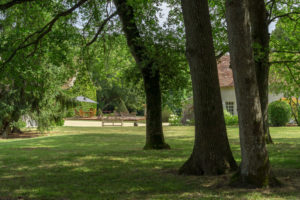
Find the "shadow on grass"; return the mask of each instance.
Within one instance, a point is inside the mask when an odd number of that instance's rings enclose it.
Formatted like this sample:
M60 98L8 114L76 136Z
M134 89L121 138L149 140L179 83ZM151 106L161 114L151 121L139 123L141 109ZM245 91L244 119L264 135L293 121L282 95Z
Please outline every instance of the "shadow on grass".
M210 177L181 176L177 175L177 170L189 156L193 145L192 141L186 141L172 137L167 141L172 145L172 150L160 151L142 151L145 137L141 135L121 134L114 132L107 134L96 133L35 138L36 139L6 143L2 143L0 147L0 198L7 198L16 199L20 197L27 199L154 199L234 199L250 198L262 199L285 196L292 199L300 193L298 189L300 175L298 165L291 164L292 169L279 168L274 170L285 182L291 183L288 188L281 190L251 190L233 189L226 186L230 176ZM287 156L284 163L280 161L283 155L274 151L284 148L287 155L291 152L299 154L299 146L287 142L270 147L271 152L271 161L279 167L285 167L285 163L294 163L299 157ZM235 154L239 156L238 140L234 138L232 147Z

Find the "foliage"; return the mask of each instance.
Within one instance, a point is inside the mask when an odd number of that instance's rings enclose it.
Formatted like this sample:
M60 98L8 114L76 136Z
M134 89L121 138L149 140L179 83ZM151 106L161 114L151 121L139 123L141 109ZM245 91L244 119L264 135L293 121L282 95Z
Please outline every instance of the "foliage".
M299 120L297 118L297 111L300 107L295 99L299 99L300 89L300 56L299 52L300 46L300 27L296 17L290 16L291 17L281 19L277 22L275 31L273 31L271 38L271 47L272 57L271 55L272 64L270 76L271 82L270 89L276 93L282 93L287 98L292 110L293 117L295 121L299 124Z
M61 119L56 122L56 126L63 126L65 122L65 120L63 119Z
M181 122L181 116L179 116L175 114L171 114L169 120L170 125L173 126L178 126L182 125Z
M37 30L45 20L51 19L51 10L58 6L57 2L48 3L42 3L22 4L14 7L1 13L0 23L3 28L0 31L0 56L1 60L0 87L0 98L1 102L0 109L1 110L0 121L1 125L7 123L12 124L20 119L21 115L30 114L38 123L39 129L42 130L49 128L57 119L61 118L64 108L69 107L74 103L72 101L61 88L64 84L72 75L76 66L74 63L74 55L77 51L71 47L76 44L75 38L79 35L70 23L72 19L68 18L55 24L52 28L52 32L48 33L42 43L37 43L37 46L31 46L27 48L20 49L15 55L12 60L3 66L3 61L8 60L11 55L13 55L16 48L21 45L22 38L26 38L28 34ZM62 25L66 30L61 29Z
M129 111L135 111L143 108L144 101L144 94L142 90L141 80L135 81L134 78L134 70L135 65L126 43L124 36L117 34L104 36L104 41L95 42L95 45L91 46L84 52L86 68L89 73L91 79L97 90L97 100L101 110L111 110L111 111L120 106L123 102Z
M119 104L116 108L116 111L120 113L124 113L128 114L129 113L127 108L123 100L121 99L120 98L120 103Z
M19 119L16 123L15 121L10 124L12 125L10 126L15 127L19 129L27 127L26 126L26 122L25 122L21 119Z
M76 80L75 81L74 86L66 90L66 91L72 98L76 98L78 96L83 96L88 98L94 101L97 101L96 95L96 91L97 89L93 84L89 75L84 69L82 69L74 76L76 76ZM82 109L83 111L87 111L91 108L96 109L97 104L90 103L84 102L77 102L76 110ZM68 112L68 117L74 116L74 108L71 108Z
M297 125L300 126L300 99L297 97L290 97L288 98L284 98L284 99L289 105L291 110L292 116L294 119Z
M227 125L238 125L238 116L234 115L230 115L232 114L230 113L226 110L222 111L224 112L224 117L226 126Z
M276 126L284 126L290 120L291 114L291 110L289 104L284 101L275 101L270 104L269 105L268 112L269 118L271 125Z
M162 122L169 122L170 115L172 114L171 110L166 106L165 106L162 111Z

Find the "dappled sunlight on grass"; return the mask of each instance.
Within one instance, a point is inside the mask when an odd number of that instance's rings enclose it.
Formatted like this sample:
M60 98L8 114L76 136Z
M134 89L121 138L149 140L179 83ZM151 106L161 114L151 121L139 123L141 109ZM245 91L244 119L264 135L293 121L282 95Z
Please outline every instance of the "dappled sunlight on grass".
M275 174L287 185L282 189L266 189L254 190L234 189L227 186L231 175L226 175L215 177L178 176L177 170L187 159L192 151L194 140L194 127L164 127L166 140L171 146L171 150L158 151L154 150L142 151L145 141L145 127L107 127L103 128L63 127L55 130L42 137L27 139L0 140L0 199L15 199L19 197L26 199L163 199L297 199L300 195L300 128L296 127L286 128L271 128L271 132L276 145L267 145ZM227 127L228 133L232 150L236 160L240 163L240 152L238 132L237 127Z

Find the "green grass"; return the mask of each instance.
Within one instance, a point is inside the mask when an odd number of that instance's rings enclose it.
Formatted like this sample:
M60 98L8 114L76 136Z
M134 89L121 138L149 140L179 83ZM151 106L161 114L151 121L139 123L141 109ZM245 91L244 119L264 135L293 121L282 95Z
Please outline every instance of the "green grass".
M37 138L0 140L0 199L59 199L63 200L116 199L256 199L300 199L300 127L271 128L271 133L276 145L269 145L270 160L275 173L284 184L283 188L269 189L251 189L253 190L231 188L226 185L230 179L230 175L215 177L201 176L203 177L177 175L177 170L190 155L193 145L194 127L165 127L164 130L167 141L173 149L161 151L151 150L146 151L142 150L145 140L145 127L113 127L95 128L64 127L55 129L51 134ZM240 163L240 151L237 127L227 128L231 145L236 160Z

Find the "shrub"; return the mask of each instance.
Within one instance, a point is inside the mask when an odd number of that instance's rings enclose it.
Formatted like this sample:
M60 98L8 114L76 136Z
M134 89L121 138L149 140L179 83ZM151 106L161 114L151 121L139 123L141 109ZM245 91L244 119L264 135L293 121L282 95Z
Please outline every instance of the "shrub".
M173 114L171 114L169 120L170 125L173 126L180 126L181 124L181 117L177 115Z
M224 110L224 116L226 125L237 125L238 123L238 116L234 116L230 114L227 110Z
M120 103L119 104L116 108L116 111L120 113L124 113L128 114L129 113L127 108L123 100L121 99L120 98Z
M169 120L171 113L170 109L168 107L164 107L162 111L162 122L169 122Z
M64 119L60 119L56 121L55 124L57 126L63 126L65 121Z
M276 102L272 102L269 106L268 112L269 118L271 125L276 126L284 126L290 120L291 114L291 109L287 102L281 101L274 101Z
M21 119L18 119L20 120L16 122L12 122L11 126L13 126L20 129L23 128L27 127L26 126L26 122Z

